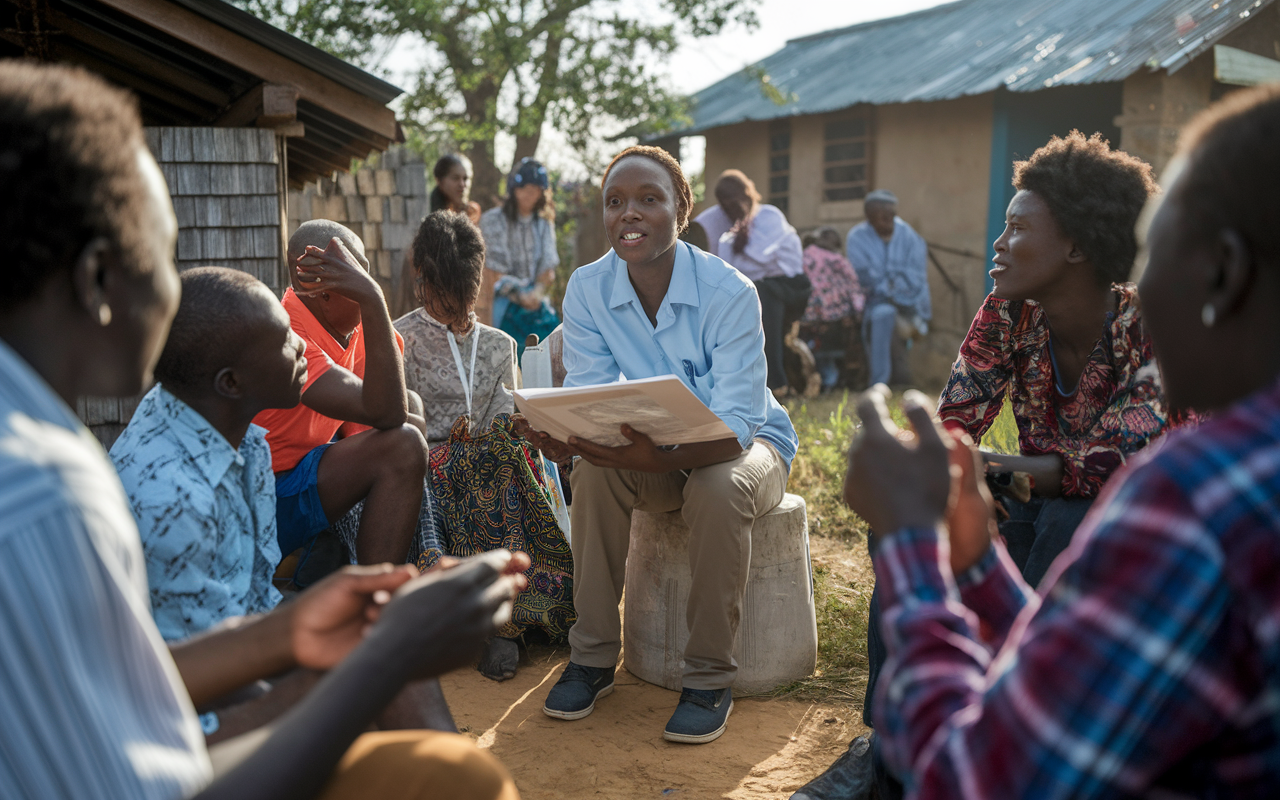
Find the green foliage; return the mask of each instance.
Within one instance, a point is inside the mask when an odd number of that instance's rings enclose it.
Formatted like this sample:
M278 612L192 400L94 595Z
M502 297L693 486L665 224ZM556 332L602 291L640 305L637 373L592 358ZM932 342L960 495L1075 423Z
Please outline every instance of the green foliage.
M763 97L779 107L798 102L799 97L793 92L785 93L774 84L771 77L765 69L757 64L746 68L745 72L748 76L757 81L760 90Z
M548 121L564 132L592 172L601 165L592 162L591 143L623 136L640 136L666 129L686 118L686 102L665 80L663 66L683 38L709 36L732 24L755 27L757 0L660 0L642 13L620 0L232 0L259 16L341 57L368 66L376 65L387 43L406 36L422 45L427 55L401 112L410 125L457 143L476 162L475 191L482 203L499 193L502 171L493 163L494 139L500 131L516 136L516 159L536 154L543 126Z

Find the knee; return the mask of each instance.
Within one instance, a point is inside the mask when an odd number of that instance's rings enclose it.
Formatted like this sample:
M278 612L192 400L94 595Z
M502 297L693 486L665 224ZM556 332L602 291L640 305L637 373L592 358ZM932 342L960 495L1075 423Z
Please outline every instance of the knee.
M444 734L426 746L420 748L418 755L431 760L432 771L437 773L432 783L435 788L443 786L454 787L450 795L461 800L515 800L517 794L511 776L499 760L486 750L482 750L464 736L453 734ZM430 796L439 796L433 791Z
M416 476L419 481L425 477L427 466L427 443L419 430L406 422L398 427L378 432L379 442L379 451L377 456L382 469L401 476Z
M754 507L755 486L749 477L737 470L721 465L714 465L692 471L685 486L685 510L687 515L693 515L713 507L716 513L736 513L749 514Z

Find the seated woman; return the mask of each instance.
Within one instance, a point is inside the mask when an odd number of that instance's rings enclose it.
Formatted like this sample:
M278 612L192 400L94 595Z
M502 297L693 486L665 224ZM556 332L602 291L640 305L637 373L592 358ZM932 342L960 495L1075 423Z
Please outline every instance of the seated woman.
M689 221L693 193L676 160L662 148L639 146L621 151L607 168L603 180L604 222L611 252L574 272L566 289L564 339L565 387L674 375L724 422L735 435L718 440L661 447L627 424L619 430L631 443L613 448L572 437L564 443L532 429L526 434L549 457L559 462L580 456L571 476L576 622L570 634L571 660L544 703L544 713L560 720L579 720L592 713L596 700L612 692L621 642L619 607L624 583L632 510L680 511L690 530L689 640L683 654L682 696L662 735L665 740L694 744L709 742L723 734L733 705L731 689L738 671L733 652L746 589L752 523L781 502L798 441L786 411L766 389L764 342L757 291L744 274L676 237Z
M939 402L938 415L948 427L961 428L977 441L990 429L1007 396L1019 430L1020 455L984 454L989 476L1017 472L1030 477L1031 496L999 498L1008 515L998 526L1014 562L1030 586L1037 586L1055 557L1065 549L1106 480L1132 456L1171 425L1171 413L1165 403L1150 340L1144 330L1135 287L1127 281L1138 250L1134 227L1147 199L1156 191L1149 164L1113 149L1098 135L1088 138L1075 131L1065 139L1056 137L1014 168L1015 195L1008 207L1006 228L995 243L994 289L976 316ZM830 787L870 773L872 750L856 740L849 758L842 758L798 794L802 798L820 798ZM888 651L881 634L878 591L872 596L868 632L869 678L862 719L871 726L870 704ZM876 768L882 797L900 796L900 790Z
M1000 526L1012 556L1029 584L1036 585L1056 556L1062 551L1106 480L1132 455L1165 430L1171 422L1133 284L1126 282L1138 250L1133 228L1147 198L1156 190L1149 164L1110 148L1103 138L1072 132L1066 139L1056 137L1014 168L1015 195L1008 208L1006 228L995 244L994 288L971 325L937 409L943 422L964 428L976 441L989 430L1007 396L1018 426L1020 456L986 455L989 473L1023 472L1030 477L1031 497L1026 502L1006 496L1002 502L1010 517Z
M478 229L461 214L440 210L424 218L411 248L420 307L393 323L403 338L406 386L421 395L428 442L432 446L428 476L445 550L452 556L471 555L503 547L530 554L529 588L518 597L511 622L488 644L479 671L496 681L514 677L519 656L515 638L535 627L554 640L563 640L572 622L572 556L544 490L541 459L511 429L516 345L510 336L477 320L475 310L485 262L485 246ZM429 567L441 554L433 552L419 562L419 568Z
M831 226L822 226L804 238L803 269L813 288L801 324L802 336L809 344L822 377L822 387L824 391L834 388L841 377L843 363L848 363L848 355L861 350L857 328L866 300L852 265L843 255L841 237Z
M556 267L559 261L554 228L554 208L548 203L549 180L546 168L534 159L524 158L507 179L507 195L502 204L483 213L479 224L487 247L484 280L477 308L480 321L505 331L516 340L519 354L523 354L526 336L532 333L543 339L559 324L559 319L546 296L548 287L554 282Z
M451 153L440 157L433 167L433 174L436 184L429 196L429 211L449 210L464 214L472 223L479 224L482 208L468 197L472 178L472 164L465 155Z
M803 272L801 240L780 209L774 206L760 203L761 197L752 181L736 169L723 173L715 187L717 201L734 226L713 245L715 254L736 268L755 284L760 301L768 373L767 386L779 397L790 393L784 366L784 339L792 324L803 315L811 290L810 282Z

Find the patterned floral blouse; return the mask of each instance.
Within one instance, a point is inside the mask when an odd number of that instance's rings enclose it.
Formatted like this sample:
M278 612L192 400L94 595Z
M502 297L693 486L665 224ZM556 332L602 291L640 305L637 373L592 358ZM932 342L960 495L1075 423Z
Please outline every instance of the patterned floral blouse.
M404 363L407 388L420 394L424 403L428 442L433 445L447 440L453 423L467 412L462 380L449 344L447 328L429 315L421 307L394 321L394 327L404 339ZM478 348L473 379L472 430L487 429L496 413L513 413L516 363L516 343L511 337L496 328L476 323L471 332L456 341L465 370L470 372L473 342Z
M857 276L850 262L840 253L830 251L816 244L810 244L803 252L803 269L812 285L812 292L803 318L804 322L833 322L853 317L862 312L865 302L865 297L860 287Z
M943 421L959 421L976 441L990 428L1008 394L1018 429L1022 455L1058 454L1063 460L1062 495L1068 497L1095 497L1108 478L1133 454L1176 423L1165 406L1150 340L1143 330L1134 285L1114 285L1120 304L1086 363L1075 394L1066 398L1056 390L1047 320L1041 306L1031 301L1011 301L989 296L972 323L939 404L939 415Z

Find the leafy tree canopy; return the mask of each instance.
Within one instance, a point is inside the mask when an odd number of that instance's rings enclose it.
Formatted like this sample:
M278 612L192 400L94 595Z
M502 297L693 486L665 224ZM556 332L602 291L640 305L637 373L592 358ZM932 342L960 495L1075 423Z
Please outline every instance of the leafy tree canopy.
M683 36L706 37L734 23L755 27L757 0L505 0L233 0L254 14L340 57L369 68L378 68L391 43L408 38L426 54L401 113L409 124L419 127L418 136L447 137L472 159L476 170L473 194L484 205L492 204L501 190L504 172L494 161L494 141L500 130L515 136L515 160L536 154L546 122L557 127L592 168L591 143L660 131L686 119L687 101L669 87L662 67Z

